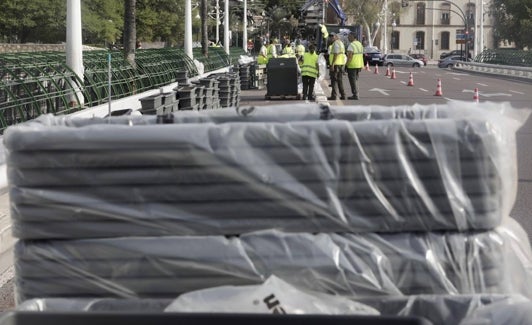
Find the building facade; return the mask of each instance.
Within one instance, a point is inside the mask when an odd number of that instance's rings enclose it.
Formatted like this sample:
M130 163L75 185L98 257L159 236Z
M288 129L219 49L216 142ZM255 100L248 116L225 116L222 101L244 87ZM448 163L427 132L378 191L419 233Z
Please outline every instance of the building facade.
M469 50L472 56L482 52L482 48L493 48L493 24L487 13L491 0L465 0L461 0L403 1L390 0L387 8L400 8L397 13L387 12L386 27L381 30L387 35L381 37L381 49L387 49L388 53L423 53L429 58L438 59L441 53L456 50ZM387 44L383 44L386 40Z

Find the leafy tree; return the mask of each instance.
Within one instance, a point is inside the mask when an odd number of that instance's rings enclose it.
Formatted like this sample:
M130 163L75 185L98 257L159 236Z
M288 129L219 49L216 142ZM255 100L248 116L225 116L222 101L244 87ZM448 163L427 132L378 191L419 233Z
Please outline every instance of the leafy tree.
M490 14L494 16L495 21L494 36L497 43L503 40L515 41L516 47L523 49L523 48L532 46L532 0L493 0L490 9Z
M362 25L365 32L367 45L372 47L382 24L384 9L384 0L345 0L346 7L343 9L347 15L354 18L354 23Z
M137 0L137 37L143 41L161 41L166 42L171 45L183 44L184 36L184 5L184 0Z
M114 44L121 38L124 21L124 8L120 1L114 0L86 0L82 2L82 22L84 43L89 44L99 44L103 43Z
M4 37L7 41L24 43L27 42L54 42L64 41L66 33L66 2L63 0L36 0L30 1L0 0L0 35Z
M286 18L293 16L298 18L300 15L299 9L305 4L306 0L266 0L262 1L266 4L266 8L270 10L274 8L282 8L285 12Z

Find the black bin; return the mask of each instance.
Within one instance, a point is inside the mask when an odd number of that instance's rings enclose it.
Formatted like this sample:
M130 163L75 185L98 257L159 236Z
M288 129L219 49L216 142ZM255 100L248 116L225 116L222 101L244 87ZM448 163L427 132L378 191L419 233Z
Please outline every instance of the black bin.
M267 68L267 92L266 97L275 96L298 96L298 67L296 58L273 58L268 61Z

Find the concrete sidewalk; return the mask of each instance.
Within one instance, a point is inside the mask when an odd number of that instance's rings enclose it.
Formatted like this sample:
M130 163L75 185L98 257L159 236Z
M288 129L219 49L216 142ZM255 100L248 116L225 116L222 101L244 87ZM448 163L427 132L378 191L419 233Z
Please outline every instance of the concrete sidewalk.
M4 190L4 193L0 195L0 312L14 308L15 303L14 294L13 278L14 274L13 266L14 262L13 257L13 247L15 240L12 236L11 232L12 230L10 215L9 200L9 195Z

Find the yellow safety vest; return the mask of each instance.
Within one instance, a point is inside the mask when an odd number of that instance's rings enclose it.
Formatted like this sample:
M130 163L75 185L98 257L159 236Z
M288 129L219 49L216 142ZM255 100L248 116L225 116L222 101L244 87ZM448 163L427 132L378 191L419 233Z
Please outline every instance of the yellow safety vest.
M324 39L327 39L329 35L327 28L325 25L320 24L319 27L320 25L321 32Z
M363 48L362 43L356 40L351 43L352 49L353 47L353 52L351 61L347 64L347 68L351 69L356 68L362 68L364 67L363 58Z
M318 74L318 67L317 69L318 61L318 55L315 53L308 53L308 52L303 55L303 63L301 67L301 75L303 76L307 76L315 78L317 78Z
M277 57L275 46L274 44L270 44L269 46L268 44L268 52L267 57L268 59Z
M296 46L296 51L297 55L302 56L305 54L305 46L301 44L300 44Z
M340 46L340 53L337 53L336 60L333 64L334 65L345 65L346 62L345 47L342 41L338 40L335 40L332 45L331 52L334 50L334 45L337 41ZM334 53L329 54L334 56Z
M288 55L289 57L294 55L294 51L292 47L290 46L285 46L285 47L282 52L282 54Z
M268 51L265 45L262 45L257 59L257 63L260 64L267 64L268 60L267 54L268 56Z

